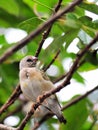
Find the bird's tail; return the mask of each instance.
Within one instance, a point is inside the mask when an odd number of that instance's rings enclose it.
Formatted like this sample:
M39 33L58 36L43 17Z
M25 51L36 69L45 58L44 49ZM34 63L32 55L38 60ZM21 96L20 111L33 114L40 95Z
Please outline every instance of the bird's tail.
M62 113L59 106L58 106L54 109L55 108L51 109L51 110L57 117L61 124L62 123L66 124L67 121L66 120L62 114Z
M46 106L47 109L57 116L57 117L60 122L65 124L66 122L66 120L62 114L61 109L61 108L60 104L59 104L57 99L55 98L48 98L47 101L48 104L46 105L45 103L44 106Z
M56 115L57 117L60 122L66 124L67 121L66 120L62 114L58 116L56 113Z

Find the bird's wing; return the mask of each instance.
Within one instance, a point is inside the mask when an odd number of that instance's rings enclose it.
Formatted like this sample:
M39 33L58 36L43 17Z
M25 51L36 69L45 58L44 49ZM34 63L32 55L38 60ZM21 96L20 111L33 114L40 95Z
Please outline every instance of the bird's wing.
M42 70L41 69L41 73L44 79L50 81L51 82L49 78L46 73ZM54 95L51 95L51 97L54 101L55 99L57 103L58 101L58 105L60 106L61 109L61 105L60 105L57 97L55 93Z
M50 80L46 73L42 70L40 70L41 73L43 78L46 80Z

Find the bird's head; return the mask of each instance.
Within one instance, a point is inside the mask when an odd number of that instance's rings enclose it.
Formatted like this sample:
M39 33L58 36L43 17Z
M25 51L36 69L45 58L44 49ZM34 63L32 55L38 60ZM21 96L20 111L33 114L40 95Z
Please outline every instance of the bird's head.
M38 60L38 58L33 56L27 56L23 58L20 62L19 66L20 70L23 68L31 67L35 67Z

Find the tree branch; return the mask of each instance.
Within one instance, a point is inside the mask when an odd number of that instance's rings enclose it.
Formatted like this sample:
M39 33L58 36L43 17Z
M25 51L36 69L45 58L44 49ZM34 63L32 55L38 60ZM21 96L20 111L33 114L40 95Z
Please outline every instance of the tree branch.
M10 105L14 103L14 101L18 98L21 93L20 85L17 85L16 89L15 89L9 98L6 102L0 109L0 114L2 114Z
M66 77L68 73L66 73L62 75L57 78L53 81L54 84L58 82Z
M98 89L98 86L96 86L96 87L90 90L84 94L74 99L68 103L64 106L63 106L61 110L63 111L64 110L77 103L81 100L83 99L93 92Z
M1 124L0 125L0 130L17 130L17 129L12 127Z
M48 29L45 31L44 31L42 39L39 44L39 46L36 52L35 57L38 57L42 48L44 42L48 36L51 30L52 25L50 25Z
M44 72L47 71L48 68L53 64L60 53L60 50L58 50L56 54L50 63L44 68L43 67Z
M62 10L58 12L54 15L48 20L43 24L36 29L36 30L32 32L26 37L19 42L18 41L17 45L14 46L5 51L5 52L0 58L0 63L4 62L7 58L20 49L30 42L30 41L38 35L44 30L46 29L44 28L48 28L46 27L53 23L59 18L66 13L73 9L76 5L80 4L83 0L75 0L75 1L71 3L68 7L66 7Z
M6 118L19 112L22 110L23 104L21 104L13 110L12 111L8 111L6 115L0 120L0 123L4 123L3 122Z
M67 71L65 74L63 74L57 78L53 81L54 84L64 79L64 77L65 79L68 73ZM86 62L84 61L83 61L79 63L77 67L77 69Z

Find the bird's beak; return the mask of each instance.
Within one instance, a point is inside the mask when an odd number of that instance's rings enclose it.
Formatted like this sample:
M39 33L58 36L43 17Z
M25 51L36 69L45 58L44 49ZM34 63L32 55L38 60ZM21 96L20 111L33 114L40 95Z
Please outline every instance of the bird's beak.
M35 66L38 60L38 58L33 56L33 65Z
M37 62L38 60L38 58L33 56L33 61Z

